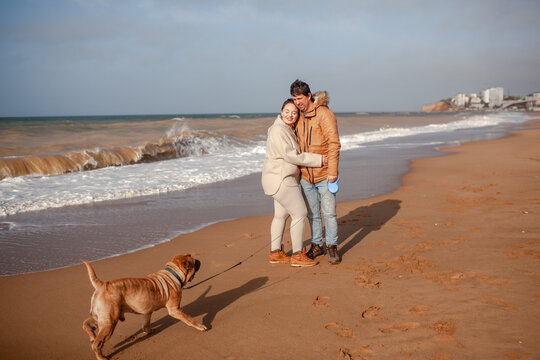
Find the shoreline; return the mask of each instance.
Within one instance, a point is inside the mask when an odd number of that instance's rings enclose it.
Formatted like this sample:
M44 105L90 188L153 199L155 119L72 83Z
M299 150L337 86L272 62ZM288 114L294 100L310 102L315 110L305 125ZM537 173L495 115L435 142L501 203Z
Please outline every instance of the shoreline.
M143 337L139 331L141 317L128 314L105 347L104 353L115 359L137 359L186 356L214 359L263 359L283 357L312 358L362 358L393 359L403 357L434 360L470 358L536 358L540 353L540 347L537 343L540 294L539 248L538 233L540 157L537 144L540 137L540 122L538 118L522 129L495 140L465 143L457 147L439 149L448 155L414 159L397 190L367 199L338 202L341 265L329 266L325 258L314 268L296 269L267 263L268 230L272 215L261 215L217 223L147 249L94 262L96 273L104 280L128 276L142 276L160 269L175 253L190 253L203 262L194 284L226 269L243 259L242 265L183 293L182 309L211 329L205 333L200 333L171 318L161 309L152 318L153 335ZM6 311L2 321L0 352L1 358L93 358L87 337L80 327L87 315L92 289L83 265L49 271L0 277L0 285L4 290L0 303ZM287 250L291 250L287 234L284 241Z

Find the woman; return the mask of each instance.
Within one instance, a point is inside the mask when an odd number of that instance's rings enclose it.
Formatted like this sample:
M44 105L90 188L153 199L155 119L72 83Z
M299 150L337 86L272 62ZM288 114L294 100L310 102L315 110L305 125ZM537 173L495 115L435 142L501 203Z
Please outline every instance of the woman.
M266 149L266 156L262 173L262 184L265 194L274 197L274 216L271 226L271 251L269 257L270 263L289 263L293 266L311 266L316 265L317 261L308 258L302 250L305 221L307 210L299 185L299 166L320 167L327 164L328 158L322 155L310 153L301 153L298 145L296 136L293 129L298 117L299 113L292 99L287 99L283 104L280 114L276 119L273 125L269 128ZM286 221L290 214L291 218L290 232L291 236L293 255L289 258L282 249L282 239Z

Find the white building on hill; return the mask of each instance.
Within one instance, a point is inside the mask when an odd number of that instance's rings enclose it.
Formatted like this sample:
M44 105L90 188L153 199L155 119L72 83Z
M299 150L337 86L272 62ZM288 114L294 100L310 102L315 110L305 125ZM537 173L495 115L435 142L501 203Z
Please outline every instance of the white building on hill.
M465 106L468 101L468 97L464 93L460 93L455 96L454 97L452 100L457 107L465 107Z

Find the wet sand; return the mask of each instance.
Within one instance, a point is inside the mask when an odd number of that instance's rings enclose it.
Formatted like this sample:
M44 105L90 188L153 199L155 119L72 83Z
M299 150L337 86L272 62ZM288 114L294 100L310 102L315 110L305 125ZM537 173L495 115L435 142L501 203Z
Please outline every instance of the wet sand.
M398 191L364 200L343 202L338 205L341 265L331 266L323 256L318 267L298 269L267 262L268 236L271 215L256 216L216 224L152 248L93 263L97 274L102 280L130 276L142 276L160 269L176 253L190 253L203 263L194 283L218 273L224 273L183 292L183 310L208 327L210 331L201 333L169 317L163 309L152 317L153 334L145 336L139 330L143 318L129 313L104 348L104 353L114 359L192 358L197 359L265 359L288 358L313 359L536 359L540 357L540 235L540 123L538 119L529 128L502 139L468 144L450 149L451 155L415 160ZM76 266L60 270L0 278L2 314L0 336L0 359L94 359L87 336L80 327L87 316L92 290L84 266Z

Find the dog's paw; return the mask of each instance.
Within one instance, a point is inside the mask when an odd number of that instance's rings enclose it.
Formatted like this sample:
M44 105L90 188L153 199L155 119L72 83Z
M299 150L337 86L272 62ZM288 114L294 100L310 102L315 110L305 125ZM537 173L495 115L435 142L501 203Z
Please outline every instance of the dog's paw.
M197 329L200 331L207 331L208 329L205 325L199 324L198 325Z

